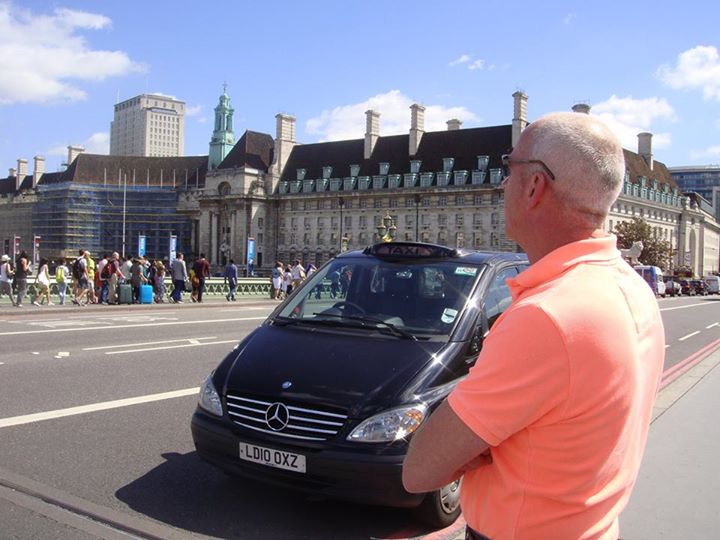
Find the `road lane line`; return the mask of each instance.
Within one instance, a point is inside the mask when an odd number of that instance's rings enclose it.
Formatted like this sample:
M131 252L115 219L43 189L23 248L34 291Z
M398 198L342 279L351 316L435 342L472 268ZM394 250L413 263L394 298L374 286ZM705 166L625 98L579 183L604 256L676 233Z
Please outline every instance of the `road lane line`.
M157 326L213 324L219 323L264 320L268 317L262 317L247 317L207 320L176 321L168 322L119 325L115 325L92 327L84 327L56 329L28 330L9 332L1 332L0 336L8 336L51 333L102 330L114 330L118 329Z
M128 350L108 351L103 354L110 355L133 353L173 349L181 348L194 347L212 345L232 343L238 343L240 339L232 339L234 340L229 340L204 343L190 343L179 345L160 347L134 349Z
M700 333L700 331L696 331L689 334L678 339L678 341L683 341Z
M720 326L720 323L716 322L708 326L706 326L706 329L709 329L718 326Z
M180 343L192 340L217 339L217 336L211 336L207 337L203 337L187 338L172 340L167 340L151 342L133 343L128 344L112 345L95 347L83 348L82 351L89 351L109 349L115 348L130 347L140 346L147 345L154 345L170 343Z
M665 308L661 308L660 311L669 311L681 309L685 309L694 307L705 306L716 306L716 304L712 302L701 302L703 303L699 303L681 306Z
M50 411L0 419L0 428L22 425L52 419L83 414L158 401L188 396L199 392L199 387L142 396L98 403Z

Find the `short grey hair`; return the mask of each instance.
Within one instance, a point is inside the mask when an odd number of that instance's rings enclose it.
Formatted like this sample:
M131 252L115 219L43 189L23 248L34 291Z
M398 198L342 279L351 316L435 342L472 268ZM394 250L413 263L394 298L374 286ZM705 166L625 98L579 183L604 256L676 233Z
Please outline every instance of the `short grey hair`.
M555 187L560 197L568 205L568 210L583 215L597 226L601 226L622 187L625 174L625 164L623 152L620 142L608 127L595 116L570 112L547 114L531 124L528 128L532 135L530 149L532 158L543 160L553 171L557 178Z

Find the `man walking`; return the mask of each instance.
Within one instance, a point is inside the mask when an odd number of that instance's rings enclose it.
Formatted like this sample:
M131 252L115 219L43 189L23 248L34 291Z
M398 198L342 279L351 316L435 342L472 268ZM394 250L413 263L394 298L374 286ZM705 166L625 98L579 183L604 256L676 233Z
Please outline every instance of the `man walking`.
M201 303L204 290L205 279L210 276L210 266L203 253L201 253L200 258L195 261L193 268L195 275L199 280L197 298L196 302Z
M235 294L238 282L238 270L235 264L233 259L231 259L225 269L224 276L224 282L229 286L229 291L225 298L229 301L236 301Z
M404 486L411 492L433 491L464 475L461 500L469 538L618 539L618 516L626 505L637 476L664 361L664 331L657 303L650 289L618 253L616 237L603 231L605 219L621 188L625 171L622 147L608 128L592 115L555 112L528 125L510 156L503 156L506 226L507 234L525 250L532 266L508 282L514 302L490 329L474 367L413 436L403 469Z
M184 256L182 253L178 253L176 257L171 264L171 276L173 283L173 291L171 297L171 301L178 303L182 303L182 293L185 287L185 284L188 278L187 268L184 260Z

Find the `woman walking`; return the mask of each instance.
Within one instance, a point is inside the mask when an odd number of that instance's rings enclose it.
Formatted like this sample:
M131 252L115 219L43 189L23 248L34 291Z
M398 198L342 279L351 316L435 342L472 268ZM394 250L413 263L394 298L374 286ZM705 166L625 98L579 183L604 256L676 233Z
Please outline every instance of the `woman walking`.
M64 306L67 287L69 276L69 270L64 261L61 260L55 271L55 278L58 288L59 304Z
M29 265L27 251L22 251L19 256L16 262L16 269L14 279L16 285L17 291L15 306L19 308L23 307L22 302L25 296L27 289L27 278L29 271Z
M41 257L40 262L40 266L35 280L36 288L36 295L32 303L34 305L39 307L42 303L44 299L48 305L53 305L50 298L50 279L47 260Z
M14 272L10 264L10 258L7 254L3 254L0 260L0 296L6 294L10 299L12 305L15 306L15 299L13 298L12 287Z

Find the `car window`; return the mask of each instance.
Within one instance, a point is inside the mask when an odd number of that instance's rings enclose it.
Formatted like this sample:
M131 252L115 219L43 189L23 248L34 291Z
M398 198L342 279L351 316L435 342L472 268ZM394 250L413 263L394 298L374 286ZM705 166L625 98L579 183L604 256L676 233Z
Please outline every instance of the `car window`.
M430 259L402 261L371 257L354 259L339 259L318 270L277 315L309 322L332 318L340 324L345 319L362 317L376 319L415 334L449 335L461 316L468 298L482 273L484 266L467 264L445 259Z
M487 321L489 330L497 319L510 305L512 301L510 290L506 282L507 279L517 276L517 270L513 267L507 267L499 271L494 277L486 294L484 302L484 311Z

